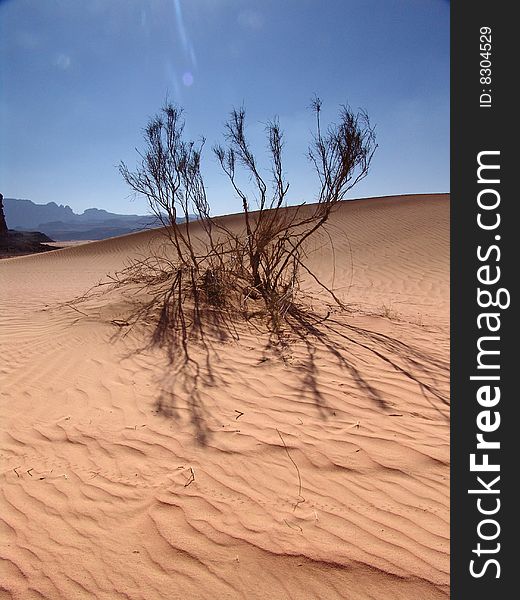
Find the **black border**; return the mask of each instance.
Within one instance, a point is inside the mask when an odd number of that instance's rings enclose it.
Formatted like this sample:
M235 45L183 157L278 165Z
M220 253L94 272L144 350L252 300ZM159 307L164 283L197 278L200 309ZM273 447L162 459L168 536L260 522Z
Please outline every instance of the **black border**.
M519 328L516 316L516 280L520 271L516 257L520 257L516 242L515 217L519 191L512 189L516 174L520 169L514 163L520 152L515 148L518 131L518 106L513 89L517 79L519 51L515 41L520 38L519 23L512 14L516 3L504 1L454 0L451 4L451 416L451 597L458 600L500 599L514 597L517 547L516 536L516 481L520 443L520 433L516 411L520 400L514 372L520 373L520 353L515 343ZM483 516L477 511L475 495L468 494L468 489L474 489L477 473L470 473L469 455L475 451L477 427L476 418L480 408L476 400L477 384L469 379L476 371L478 329L476 316L482 311L477 304L477 268L483 264L477 260L477 245L489 246L497 232L500 236L500 262L501 276L499 287L507 288L511 294L511 306L501 311L500 350L501 401L497 408L500 412L501 424L495 438L500 440L502 447L491 456L500 463L500 510L495 517L500 524L500 550L494 557L500 562L500 577L495 579L496 569L490 567L482 578L471 577L468 562L477 555L471 553L478 541L477 526ZM500 150L500 184L495 186L500 194L501 231L484 232L477 225L477 196L482 187L477 181L477 154L486 150ZM492 27L492 85L492 104L490 108L480 107L480 95L485 87L480 83L480 27Z

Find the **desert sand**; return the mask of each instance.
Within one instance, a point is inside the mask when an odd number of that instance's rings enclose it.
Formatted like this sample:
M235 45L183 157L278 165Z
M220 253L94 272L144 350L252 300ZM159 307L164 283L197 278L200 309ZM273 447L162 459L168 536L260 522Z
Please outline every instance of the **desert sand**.
M124 328L130 298L122 292L93 298L73 309L61 303L74 298L162 238L158 229L0 262L0 379L1 481L0 598L30 599L265 599L435 599L449 596L449 194L377 198L344 202L307 248L309 264L348 306L348 311L332 311L325 344L295 338L282 357L268 347L266 334L240 323L232 336L192 351L203 372L196 390L187 377L175 376L164 348L143 345L148 326ZM316 311L326 313L324 295L312 280L305 283ZM240 227L240 217L225 218Z

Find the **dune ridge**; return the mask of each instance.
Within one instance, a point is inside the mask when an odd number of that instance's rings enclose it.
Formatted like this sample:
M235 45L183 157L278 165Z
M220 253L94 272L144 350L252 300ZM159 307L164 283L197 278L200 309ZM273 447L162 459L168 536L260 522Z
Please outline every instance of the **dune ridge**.
M308 249L308 264L349 306L348 312L332 312L325 343L308 344L296 337L281 360L269 347L267 337L241 323L226 341L213 340L208 350L193 349L201 367L197 388L191 373L175 374L162 348L141 349L147 325L126 332L112 323L128 314L128 298L121 292L87 302L80 312L58 304L81 294L128 259L161 242L160 232L153 230L0 262L0 317L1 537L0 598L267 598L437 599L449 596L449 194L364 199L342 203L322 233L311 240ZM323 309L325 297L307 281L316 309ZM230 216L227 222L240 228L240 216Z

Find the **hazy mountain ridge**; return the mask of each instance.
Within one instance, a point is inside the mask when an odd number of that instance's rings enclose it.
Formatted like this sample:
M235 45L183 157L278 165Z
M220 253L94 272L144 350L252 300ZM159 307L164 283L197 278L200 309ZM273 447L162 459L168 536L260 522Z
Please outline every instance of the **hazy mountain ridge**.
M160 225L157 218L151 215L126 215L109 212L103 209L93 208L86 209L82 214L77 214L67 205L59 205L54 202L43 204L37 204L29 200L24 199L4 198L4 210L8 228L20 231L39 231L44 233L54 240L104 239Z

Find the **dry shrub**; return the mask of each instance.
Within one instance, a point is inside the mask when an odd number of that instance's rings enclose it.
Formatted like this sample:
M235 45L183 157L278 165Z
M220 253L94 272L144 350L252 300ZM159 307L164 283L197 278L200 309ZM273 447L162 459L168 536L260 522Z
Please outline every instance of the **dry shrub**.
M245 231L237 233L212 216L201 171L201 157L205 139L197 143L183 139L184 123L181 109L166 101L160 113L151 119L144 131L145 148L135 172L121 162L120 173L134 192L146 197L152 211L162 223L173 253L158 253L132 260L124 270L112 276L108 284L116 287L134 285L147 292L150 298L137 316L154 312L157 319L156 342L178 331L173 340L174 352L182 348L186 357L189 339L203 339L208 323L229 326L238 318L249 318L252 313L263 315L265 325L274 336L281 339L288 319L298 323L306 309L300 291L301 274L305 272L327 291L338 305L342 305L332 290L324 284L304 264L305 242L326 223L335 206L356 183L366 176L376 147L374 131L365 112L354 113L346 106L341 107L339 123L322 130L321 118L322 102L316 97L312 104L317 126L307 154L318 175L320 186L316 204L287 208L286 200L289 184L285 179L282 159L283 135L277 118L266 125L270 166L270 182L261 172L246 136L244 109L234 109L225 125L225 145L216 145L213 150L236 195L241 199ZM237 175L240 170L248 176L254 191L249 192L239 185Z
M172 394L181 391L188 402L192 422L202 443L208 435L201 389L221 383L211 367L208 351L206 361L191 355L191 341L206 343L209 333L222 339L236 335L235 325L240 320L252 320L270 334L266 348L283 347L287 335L302 343L307 353L302 369L302 390L310 391L320 411L325 414L327 407L318 385L317 350L327 351L377 406L388 409L385 400L355 364L355 350L371 353L379 360L417 383L441 412L447 400L438 388L436 372L446 369L446 365L389 336L344 323L330 314L316 315L299 287L304 275L327 291L339 311L344 307L331 288L319 280L306 263L305 250L309 239L325 225L335 207L355 184L367 175L376 146L374 131L365 112L354 113L347 107L341 107L339 122L323 130L321 122L322 101L315 99L312 105L317 127L307 153L318 176L319 188L315 204L286 207L289 185L285 179L282 160L283 136L277 119L265 125L270 163L270 178L261 172L246 136L244 109L233 110L226 124L224 145L215 146L213 150L236 195L240 198L244 220L242 230L234 230L222 219L212 217L201 171L201 157L205 140L197 144L183 140L184 123L180 109L166 102L160 114L151 119L144 132L145 146L135 171L130 171L123 162L120 166L121 175L134 191L145 196L151 209L164 225L166 244L128 262L127 266L94 289L93 294L103 294L106 290L122 288L140 300L127 320L112 321L126 332L128 324L154 324L151 344L166 347L174 368L165 370L161 387L168 391L157 400L157 411L170 415ZM239 170L250 179L249 192L239 184Z

